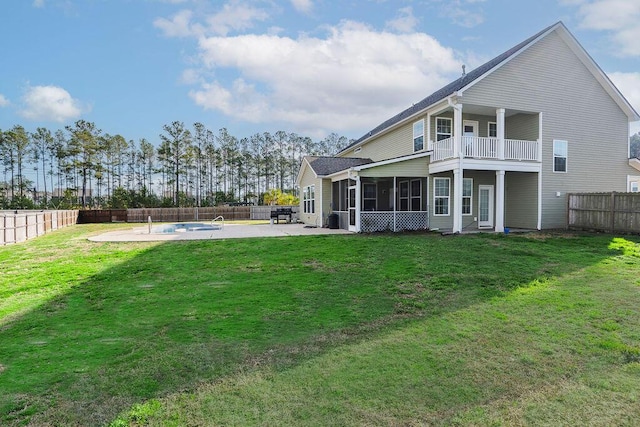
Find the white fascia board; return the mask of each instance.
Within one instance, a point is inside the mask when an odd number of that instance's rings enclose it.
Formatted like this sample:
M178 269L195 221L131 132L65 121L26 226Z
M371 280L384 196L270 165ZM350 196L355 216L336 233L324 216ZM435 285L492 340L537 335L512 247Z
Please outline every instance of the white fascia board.
M629 123L640 120L638 113L622 94L605 73L574 36L570 33L566 27L560 26L559 36L566 42L569 47L576 55L592 74L605 90L625 113L629 117Z
M410 155L376 162L354 167L353 170L358 171L377 167L385 165L397 163L424 157L428 156L432 154L432 150L427 150L429 151L424 151Z
M318 178L318 176L311 166L308 160L307 156L306 155L303 159L302 163L297 176L296 179L296 185L299 186L302 178L303 172L305 168L310 168L314 174L314 178Z

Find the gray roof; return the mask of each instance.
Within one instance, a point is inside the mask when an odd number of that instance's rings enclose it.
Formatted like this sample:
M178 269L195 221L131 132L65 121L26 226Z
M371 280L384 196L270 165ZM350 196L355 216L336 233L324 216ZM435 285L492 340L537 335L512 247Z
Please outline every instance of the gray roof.
M359 144L368 138L381 132L420 111L442 100L463 88L475 80L479 78L503 62L539 37L546 32L557 25L563 25L561 21L548 27L496 57L459 78L433 93L414 105L382 123L352 143L340 152L343 152L354 146Z
M310 161L309 164L314 171L319 176L327 176L337 172L343 171L353 167L371 163L374 162L370 159L366 158L353 158L331 157L319 157Z

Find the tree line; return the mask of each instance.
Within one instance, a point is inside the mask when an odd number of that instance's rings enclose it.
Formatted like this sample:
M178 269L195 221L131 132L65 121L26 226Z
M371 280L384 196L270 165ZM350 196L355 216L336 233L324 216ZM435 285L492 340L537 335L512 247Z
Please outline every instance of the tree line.
M278 195L289 194L288 200L296 203L295 180L302 157L306 155L333 155L349 143L346 137L333 133L320 141L283 131L257 133L249 137L238 138L223 128L215 132L198 122L188 129L183 122L175 121L162 127L157 146L143 138L138 141L126 140L122 135L112 135L101 130L92 122L78 120L74 124L54 131L41 127L30 133L21 124L0 132L0 155L3 176L0 180L0 209L68 208L115 208L213 206L225 203L263 203L266 194L267 201L284 199Z

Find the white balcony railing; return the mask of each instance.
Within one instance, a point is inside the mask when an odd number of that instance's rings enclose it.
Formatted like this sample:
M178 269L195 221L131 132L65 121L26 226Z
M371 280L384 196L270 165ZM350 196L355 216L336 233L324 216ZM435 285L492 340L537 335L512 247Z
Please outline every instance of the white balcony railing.
M504 139L502 147L500 139L491 137L482 137L464 136L460 138L460 154L466 158L506 160L531 161L540 161L539 154L539 142L535 141L508 139ZM455 138L451 137L433 143L433 150L432 161L439 161L458 157L456 154L456 143Z

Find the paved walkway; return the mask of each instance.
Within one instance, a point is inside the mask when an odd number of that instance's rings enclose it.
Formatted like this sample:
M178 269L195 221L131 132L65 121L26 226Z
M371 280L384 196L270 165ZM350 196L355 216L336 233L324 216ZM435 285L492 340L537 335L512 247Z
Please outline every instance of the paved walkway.
M337 234L349 234L349 231L340 229L316 228L310 228L302 224L265 224L257 225L225 224L223 228L219 230L196 231L167 233L154 233L150 234L147 226L108 232L88 238L92 241L105 242L123 242L189 240L224 239L237 238L262 237L278 237L304 235Z

